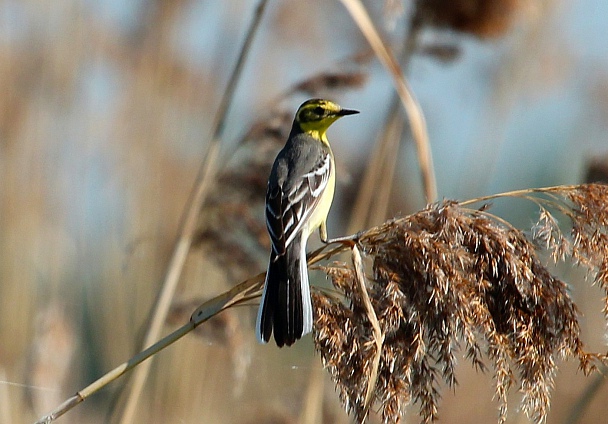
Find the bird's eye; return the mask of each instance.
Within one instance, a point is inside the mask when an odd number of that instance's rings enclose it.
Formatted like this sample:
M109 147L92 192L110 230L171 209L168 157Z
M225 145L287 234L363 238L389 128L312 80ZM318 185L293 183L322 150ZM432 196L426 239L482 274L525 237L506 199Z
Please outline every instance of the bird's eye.
M323 116L324 112L324 110L321 106L317 106L314 110L314 113L320 116Z

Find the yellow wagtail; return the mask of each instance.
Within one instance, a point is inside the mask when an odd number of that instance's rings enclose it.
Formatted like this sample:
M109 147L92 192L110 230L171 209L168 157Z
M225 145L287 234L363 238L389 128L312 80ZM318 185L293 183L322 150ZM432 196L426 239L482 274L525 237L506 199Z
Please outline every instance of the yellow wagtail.
M312 330L313 317L306 257L306 243L309 236L318 228L321 240L327 244L326 219L333 199L335 184L335 165L332 151L325 133L330 125L342 116L355 114L359 111L344 109L329 100L311 99L302 104L296 113L292 128L286 144L275 160L268 182L266 197L266 222L272 246L263 294L257 317L256 329L258 340L262 343L268 342L273 332L277 346L290 345Z

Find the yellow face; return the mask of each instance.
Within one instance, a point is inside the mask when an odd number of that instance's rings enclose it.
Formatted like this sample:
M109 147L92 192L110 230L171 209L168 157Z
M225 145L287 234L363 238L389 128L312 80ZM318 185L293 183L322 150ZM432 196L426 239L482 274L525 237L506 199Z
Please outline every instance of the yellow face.
M311 99L301 105L296 114L295 121L303 131L320 140L326 141L325 134L330 125L342 116L358 113L358 111L343 109L337 104L327 100L317 99Z

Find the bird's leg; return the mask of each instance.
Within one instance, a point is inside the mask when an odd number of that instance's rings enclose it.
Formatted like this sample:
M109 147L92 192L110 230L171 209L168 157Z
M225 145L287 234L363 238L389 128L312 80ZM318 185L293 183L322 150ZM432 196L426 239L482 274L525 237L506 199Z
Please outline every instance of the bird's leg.
M329 244L328 239L327 228L326 223L324 220L319 227L319 233L321 241L325 244Z
M328 239L327 229L326 222L322 222L319 228L319 233L321 241L325 244L339 243L344 244L351 244L355 242L360 238L360 234L355 234L347 236L340 237L332 239Z

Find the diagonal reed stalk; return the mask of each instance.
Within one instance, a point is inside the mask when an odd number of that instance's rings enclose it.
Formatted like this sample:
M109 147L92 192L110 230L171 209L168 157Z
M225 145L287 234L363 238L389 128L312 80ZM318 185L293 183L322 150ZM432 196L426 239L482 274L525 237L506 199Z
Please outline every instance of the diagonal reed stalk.
M178 283L196 230L200 211L214 180L218 166L218 160L220 149L220 142L224 131L227 113L231 103L255 34L258 28L268 0L260 0L256 8L234 68L232 72L217 113L213 128L212 138L204 160L196 178L194 187L186 204L180 227L179 233L155 307L151 315L151 320L143 342L144 347L151 345L159 336L167 317L176 288ZM128 424L133 422L138 402L151 366L151 362L147 362L137 370L133 377L133 382L121 418L121 423Z
M120 365L69 398L50 413L38 420L35 424L46 424L52 422L127 372L189 333L197 327L222 311L230 307L247 301L260 295L265 274L262 273L241 283L230 290L206 302L195 310L189 322Z
M361 228L367 228L384 221L387 217L393 184L405 122L400 107L400 97L395 93L391 98L389 110L382 133L377 140L374 146L362 180L350 219L347 232L352 233ZM400 63L406 67L416 48L419 30L419 26L412 24L408 30L404 47L400 55Z
M427 203L435 202L437 195L437 190L431 151L424 116L418 103L411 90L398 62L389 48L385 44L360 0L340 0L350 14L371 46L375 54L393 78L396 90L407 113L410 126L417 149L419 163L421 170L423 186Z
M205 302L194 311L189 322L110 371L66 400L52 411L38 420L35 424L47 424L54 421L85 400L149 358L171 345L217 314L233 306L245 303L260 296L265 278L265 273L261 273L240 283L231 289ZM311 253L308 260L309 266L328 258L347 249L347 245L334 246L325 246Z
M352 211L347 233L355 232L358 228L365 228L382 222L386 218L394 176L403 126L403 119L398 107L399 103L397 101L392 103L385 129L376 142L359 188L358 194Z

